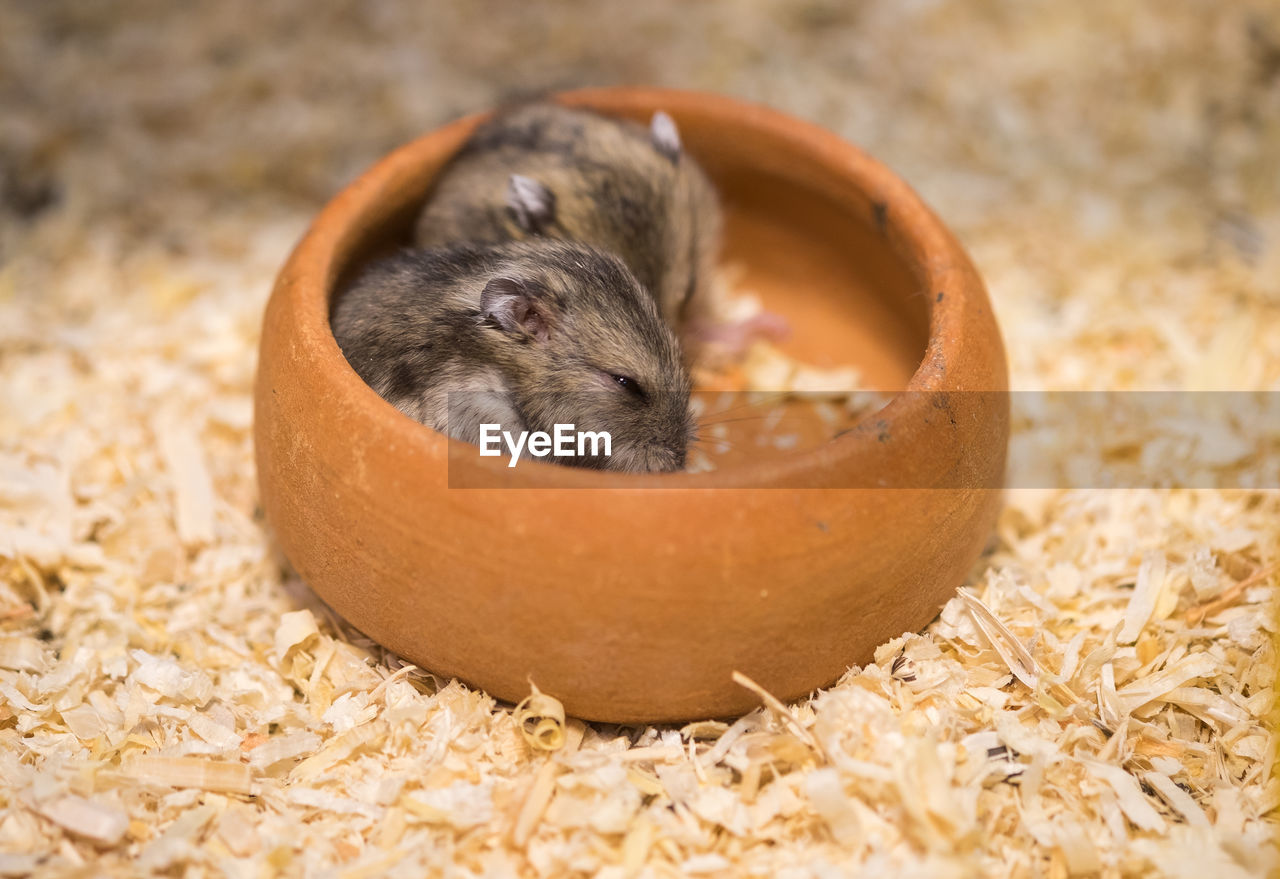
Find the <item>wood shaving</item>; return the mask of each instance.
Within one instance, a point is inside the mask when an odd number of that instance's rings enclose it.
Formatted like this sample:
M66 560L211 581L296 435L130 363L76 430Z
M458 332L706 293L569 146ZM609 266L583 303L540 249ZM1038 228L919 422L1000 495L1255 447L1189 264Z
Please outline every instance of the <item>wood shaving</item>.
M735 671L731 676L734 682L758 695L766 706L803 742L820 756L822 755L821 745L811 734L806 726L792 710L754 681L745 675Z
M126 758L123 764L123 772L140 783L183 788L197 788L205 790L247 794L252 793L252 767L238 762L213 761L195 757L169 757L135 754Z
M566 741L564 708L560 701L541 692L535 685L531 684L531 693L514 708L513 716L522 734L530 746L538 750L553 751L562 747Z

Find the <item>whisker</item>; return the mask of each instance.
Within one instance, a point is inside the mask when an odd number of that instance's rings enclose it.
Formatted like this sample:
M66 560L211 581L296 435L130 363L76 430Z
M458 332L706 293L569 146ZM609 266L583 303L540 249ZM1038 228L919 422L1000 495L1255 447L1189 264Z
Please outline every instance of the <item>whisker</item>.
M783 402L793 395L788 391L774 392L725 392L715 395L721 397L731 393L735 396L748 396L748 400L733 406L715 409L709 408L705 414L728 414L747 408L754 408ZM749 399L757 395L767 395L760 399Z
M790 416L784 415L775 417L775 412L762 413L757 415L745 415L732 418L716 420L705 420L700 422L700 425L705 425L711 427L723 425L736 424L754 421L763 421L771 418L775 418L774 424L780 424L789 417L792 418L799 416Z

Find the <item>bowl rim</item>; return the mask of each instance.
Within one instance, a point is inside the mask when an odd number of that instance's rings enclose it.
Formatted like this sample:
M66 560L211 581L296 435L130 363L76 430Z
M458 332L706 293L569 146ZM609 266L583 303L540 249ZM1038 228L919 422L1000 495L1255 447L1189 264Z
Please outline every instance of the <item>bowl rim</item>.
M295 355L323 373L327 384L364 418L373 419L400 444L420 446L431 457L475 469L478 487L566 489L665 490L787 487L839 487L811 481L814 474L856 465L876 439L872 425L892 428L929 417L927 395L955 391L1005 391L1008 377L996 387L968 387L964 370L950 369L956 349L967 344L995 344L1003 364L1003 341L993 319L994 332L977 339L965 328L980 331L988 322L965 319L974 309L990 311L982 282L959 243L910 186L879 161L831 131L759 104L708 92L649 87L618 86L575 90L547 96L557 102L635 119L659 106L678 121L697 116L726 130L746 128L775 142L823 171L851 182L873 205L876 227L924 291L946 291L946 296L927 295L928 336L921 358L907 383L883 407L860 416L853 428L821 445L782 453L769 461L738 464L706 472L636 473L590 470L524 458L518 468L506 468L504 459L482 459L466 451L472 448L404 415L363 381L343 356L330 327L330 304L337 285L351 267L364 217L378 216L378 207L401 181L419 172L425 157L444 153L441 164L492 111L469 114L407 142L380 159L325 205L294 248L279 282L295 327Z

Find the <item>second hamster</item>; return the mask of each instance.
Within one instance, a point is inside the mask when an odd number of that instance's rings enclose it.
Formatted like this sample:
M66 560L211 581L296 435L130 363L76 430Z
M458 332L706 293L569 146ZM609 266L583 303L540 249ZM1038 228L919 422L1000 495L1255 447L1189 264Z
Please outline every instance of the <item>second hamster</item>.
M619 255L657 302L663 319L684 338L706 299L720 245L722 218L716 194L707 176L684 150L675 124L666 113L655 113L649 126L548 103L528 103L501 111L479 128L442 172L416 224L415 239L420 246L437 246L461 241L494 242L544 237L577 240Z
M660 319L656 306L618 257L571 242L543 240L481 246L464 245L432 250L408 250L370 265L339 298L332 314L333 333L349 363L372 388L407 415L453 437L477 444L482 423L498 423L507 431L554 431L556 424L574 424L577 430L610 432L612 455L553 459L572 465L627 471L671 471L683 468L695 421L690 410L690 380L673 333Z

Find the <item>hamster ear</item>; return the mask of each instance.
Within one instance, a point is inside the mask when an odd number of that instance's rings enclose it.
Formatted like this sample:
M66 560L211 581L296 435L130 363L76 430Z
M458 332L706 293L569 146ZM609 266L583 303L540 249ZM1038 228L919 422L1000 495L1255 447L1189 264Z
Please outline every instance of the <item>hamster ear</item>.
M535 288L518 279L510 277L495 277L488 282L481 293L481 310L484 317L493 320L502 331L509 333L527 333L539 341L546 341L550 334L549 311L545 302L540 299Z
M515 174L510 177L506 195L507 206L522 229L532 234L539 234L555 220L556 200L551 190L543 184L527 176Z
M679 133L674 120L666 113L662 111L656 111L651 119L650 130L651 139L654 146L660 153L673 162L677 162L682 150L682 145Z

